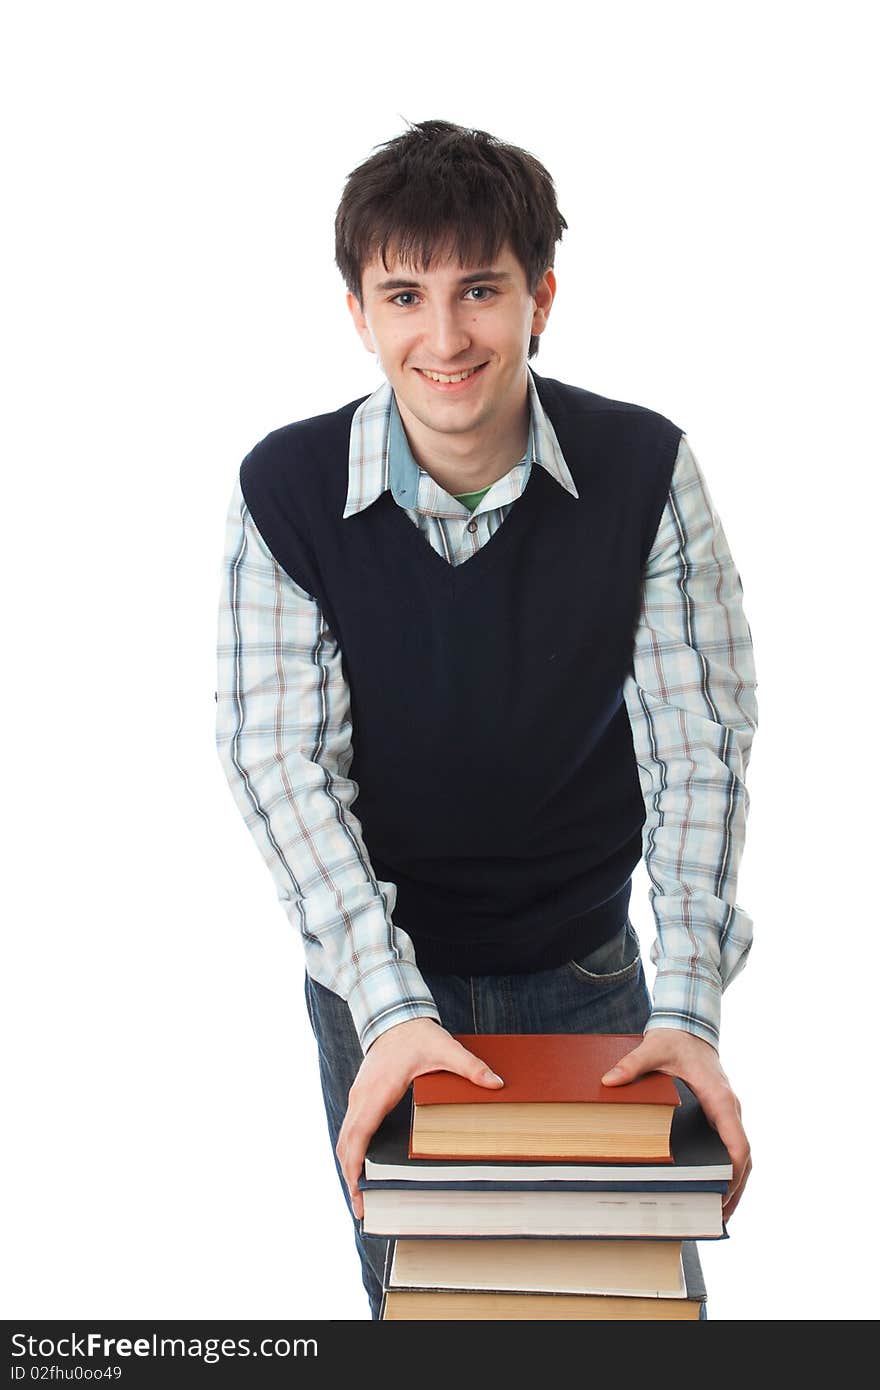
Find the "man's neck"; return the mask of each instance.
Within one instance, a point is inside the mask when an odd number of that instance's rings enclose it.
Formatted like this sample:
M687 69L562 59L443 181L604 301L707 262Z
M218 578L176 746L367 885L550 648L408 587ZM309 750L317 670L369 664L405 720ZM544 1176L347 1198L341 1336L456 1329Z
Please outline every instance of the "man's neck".
M453 496L485 489L507 473L523 458L528 445L530 422L528 389L514 417L481 431L442 436L427 429L397 402L400 415L414 459L446 492Z

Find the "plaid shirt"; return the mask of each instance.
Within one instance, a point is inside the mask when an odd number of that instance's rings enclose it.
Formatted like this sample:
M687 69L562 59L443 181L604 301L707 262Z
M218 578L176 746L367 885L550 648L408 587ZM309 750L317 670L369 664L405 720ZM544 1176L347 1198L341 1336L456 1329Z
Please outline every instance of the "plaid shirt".
M353 755L350 699L341 650L314 600L280 568L256 527L236 481L228 512L218 626L217 750L233 795L270 871L286 912L302 936L308 973L347 1000L364 1051L386 1029L409 1018L440 1018L406 932L393 924L396 885L376 880L353 805L359 788L347 776ZM745 777L757 715L751 636L741 603L742 585L687 436L682 435L663 515L643 574L643 602L634 640L633 669L623 688L646 811L642 845L657 933L650 954L657 971L649 1027L679 1027L718 1046L721 992L744 965L752 940L752 920L734 900L748 807ZM437 553L456 565L466 562L500 526L526 486L532 466L543 466L562 488L579 495L529 371L530 433L525 457L490 487L473 512L441 488L412 457L391 387L386 381L354 412L350 437L349 482L344 518L368 506L387 488Z

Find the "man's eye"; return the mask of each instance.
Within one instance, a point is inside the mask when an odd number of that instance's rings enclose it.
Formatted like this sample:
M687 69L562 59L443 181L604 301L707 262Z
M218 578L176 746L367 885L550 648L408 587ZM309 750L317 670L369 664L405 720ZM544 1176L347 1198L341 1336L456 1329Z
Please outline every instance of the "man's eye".
M472 302L485 302L486 298L493 296L498 292L491 286L472 286L465 292L469 295L475 294L481 297ZM402 307L410 307L410 302L417 300L416 292L404 291L392 297L392 304Z

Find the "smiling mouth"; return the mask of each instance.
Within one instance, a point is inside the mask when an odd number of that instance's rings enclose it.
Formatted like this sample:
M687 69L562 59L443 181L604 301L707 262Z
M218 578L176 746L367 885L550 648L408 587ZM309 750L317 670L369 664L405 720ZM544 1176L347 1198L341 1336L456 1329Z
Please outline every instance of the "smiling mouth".
M416 368L415 370L428 379L439 384L454 384L468 379L481 370L488 363L483 363L454 374L446 374L429 371L425 369Z

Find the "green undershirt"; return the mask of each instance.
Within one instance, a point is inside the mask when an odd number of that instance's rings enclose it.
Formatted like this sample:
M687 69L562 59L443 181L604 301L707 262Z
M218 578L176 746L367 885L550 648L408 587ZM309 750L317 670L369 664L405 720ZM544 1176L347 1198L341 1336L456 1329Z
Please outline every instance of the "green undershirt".
M467 507L469 511L473 512L489 489L489 486L477 491L454 495L461 503Z

